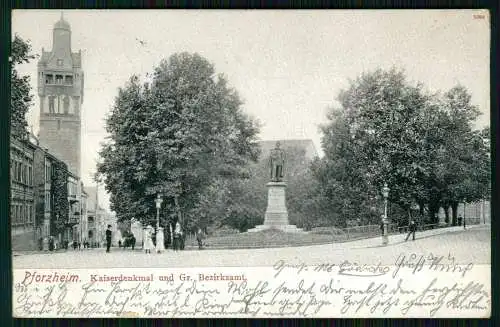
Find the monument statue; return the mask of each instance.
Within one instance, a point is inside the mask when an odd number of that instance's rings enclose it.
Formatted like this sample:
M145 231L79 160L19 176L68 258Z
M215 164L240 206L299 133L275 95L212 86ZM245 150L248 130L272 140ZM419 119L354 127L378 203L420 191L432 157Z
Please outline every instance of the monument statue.
M283 181L284 173L285 155L284 151L280 148L280 142L277 142L275 148L271 150L269 164L270 164L271 172L271 181L275 182L279 182Z
M251 233L266 230L279 230L284 232L301 233L307 233L294 225L290 225L288 217L288 213L286 205L286 188L287 184L284 180L285 157L285 153L280 147L280 142L277 142L275 148L270 151L269 164L271 181L266 184L268 191L268 195L267 208L265 213L264 222L262 225L258 225L247 231Z

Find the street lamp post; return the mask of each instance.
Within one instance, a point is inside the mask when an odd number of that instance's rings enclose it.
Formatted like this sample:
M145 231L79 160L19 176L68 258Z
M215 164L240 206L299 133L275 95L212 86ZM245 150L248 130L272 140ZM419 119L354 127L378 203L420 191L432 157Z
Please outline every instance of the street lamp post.
M160 194L157 194L157 198L155 200L157 212L157 220L156 229L159 230L159 225L160 211L161 205L163 201Z
M389 241L388 240L388 222L387 209L389 192L390 190L386 183L384 183L384 186L382 190L382 194L384 198L384 214L382 224L383 222L383 235L382 237L383 245L387 245Z

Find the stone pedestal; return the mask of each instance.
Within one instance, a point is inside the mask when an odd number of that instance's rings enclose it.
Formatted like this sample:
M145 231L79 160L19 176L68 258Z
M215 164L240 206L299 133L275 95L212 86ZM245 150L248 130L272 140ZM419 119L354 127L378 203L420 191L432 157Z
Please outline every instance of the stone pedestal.
M286 206L286 182L270 182L267 184L268 190L268 202L263 225L259 225L252 229L249 229L248 232L256 232L271 229L280 230L286 232L304 232L294 225L290 225L288 219L288 214Z

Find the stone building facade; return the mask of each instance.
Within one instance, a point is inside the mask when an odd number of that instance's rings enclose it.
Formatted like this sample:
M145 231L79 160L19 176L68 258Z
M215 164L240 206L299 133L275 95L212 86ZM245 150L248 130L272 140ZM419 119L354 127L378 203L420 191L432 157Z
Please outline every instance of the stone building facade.
M81 176L80 172L81 166L81 106L83 102L84 76L81 60L81 52L71 52L71 29L69 23L62 18L53 27L53 42L51 51L42 50L42 54L38 64L38 93L40 100L40 125L39 138L42 146L47 147L49 151L68 165L70 172L77 176Z
M33 248L36 244L35 225L35 187L36 183L34 179L34 164L36 146L27 139L20 140L12 138L10 144L10 163L11 183L10 187L11 191L10 208L11 232L13 244L19 244L19 250L25 250Z

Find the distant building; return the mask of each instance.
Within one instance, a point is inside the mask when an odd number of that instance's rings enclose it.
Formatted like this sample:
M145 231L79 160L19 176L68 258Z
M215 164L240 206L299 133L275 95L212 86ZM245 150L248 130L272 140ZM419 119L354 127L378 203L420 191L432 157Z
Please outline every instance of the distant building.
M68 178L68 191L69 213L67 225L67 233L65 238L69 241L78 241L79 237L79 229L81 210L81 189L80 187L81 183L79 177L76 175L69 173Z
M97 242L97 237L98 233L99 225L97 218L98 206L98 201L97 196L98 196L96 187L85 187L84 190L87 196L86 198L87 204L86 202L87 212L87 224L86 229L82 231L82 234L87 241L91 243Z
M87 206L88 202L88 195L85 190L83 183L81 183L81 209L80 222L77 226L77 230L78 236L77 241L83 243L84 239L87 238L88 232L88 210Z
M277 142L280 142L280 148L286 152L292 148L303 149L305 152L305 157L311 160L318 156L318 153L316 149L312 140L308 139L296 139L294 140L268 140L260 141L259 143L261 150L261 160L267 159L271 150L275 148Z
M105 240L105 233L108 224L112 225L114 231L117 229L116 217L109 213L100 205L99 200L98 188L94 186L95 187L85 187L84 191L86 194L86 214L85 221L86 219L85 227L82 231L83 238L92 244L93 243L99 243L103 244Z
M81 52L71 52L71 27L62 17L53 27L53 42L51 51L42 50L41 58L38 63L38 93L40 100L40 125L39 136L41 145L48 148L52 154L67 164L71 173L77 176L81 176L80 172L81 166L81 106L83 102L84 88L84 73L82 69Z

